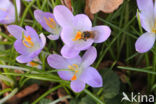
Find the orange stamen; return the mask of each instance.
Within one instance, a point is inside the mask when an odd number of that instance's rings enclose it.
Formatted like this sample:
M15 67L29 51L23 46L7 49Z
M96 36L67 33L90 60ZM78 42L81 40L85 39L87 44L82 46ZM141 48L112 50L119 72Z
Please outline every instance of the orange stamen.
M74 76L71 78L72 81L77 79L76 75L72 75Z
M29 35L28 37L24 36L24 38L23 42L24 46L25 46L29 48L33 47L34 45L35 44L31 41L31 37Z
M45 16L44 19L46 23L50 28L54 29L56 27L56 23L53 18L50 18L49 16L48 20Z
M33 62L29 62L30 65L34 67L37 66L38 66L38 64Z
M79 31L78 31L74 39L71 40L75 41L81 39L81 34L83 34Z

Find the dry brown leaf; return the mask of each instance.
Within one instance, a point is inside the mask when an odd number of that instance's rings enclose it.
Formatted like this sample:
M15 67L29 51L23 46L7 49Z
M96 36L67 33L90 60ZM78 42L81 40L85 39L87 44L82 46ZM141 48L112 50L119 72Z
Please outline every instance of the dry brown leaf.
M92 14L90 10L90 6L89 1L91 0L86 0L85 13L86 14L93 20L94 19L94 15Z
M61 3L64 5L72 11L72 9L71 0L61 0Z
M111 13L119 7L123 2L123 0L90 0L90 4L89 2L90 6L91 13L95 14L96 13L100 11L102 11L106 13Z

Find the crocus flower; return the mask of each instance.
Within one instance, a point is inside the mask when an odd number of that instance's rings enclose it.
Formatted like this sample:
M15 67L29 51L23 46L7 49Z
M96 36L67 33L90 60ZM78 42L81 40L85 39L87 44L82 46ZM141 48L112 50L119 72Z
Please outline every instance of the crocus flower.
M54 14L55 18L58 23L62 28L61 34L61 38L65 44L62 49L61 52L62 55L67 58L72 58L78 55L80 51L88 49L92 44L93 43L99 43L103 42L109 38L111 31L109 27L104 25L92 27L92 25L91 21L87 15L83 14L79 14L75 16L72 13L68 8L62 5L61 5L54 7Z
M33 61L27 63L27 66L34 67L40 69L42 69L42 66L40 65L41 63L40 59L37 57L33 59Z
M17 52L21 54L21 55L16 58L16 60L20 63L26 63L31 62L34 58L38 56L41 51L44 47L46 43L46 39L44 35L42 34L40 34L40 39L39 37L35 30L32 27L28 26L24 27L27 29L25 30L22 28L16 25L10 25L7 27L10 34L11 34L17 39L14 44L14 46Z
M14 22L15 20L15 16L16 18L15 13L15 8L13 4L10 0L0 0L0 24L9 24ZM18 15L20 14L20 0L16 0L16 3Z
M61 29L57 22L56 21L52 13L46 12L44 12L40 10L35 10L34 13L35 19L41 24L44 29L51 33L48 37L49 39L53 40L57 40L59 37Z
M155 37L156 33L156 2L153 3L153 0L137 0L137 4L140 11L139 15L141 22L142 27L147 31L141 35L137 40L135 44L136 51L140 52L138 53L143 53L149 51L153 46L155 41L156 35Z
M74 92L78 92L82 91L85 87L85 84L87 84L91 86L92 87L102 87L103 83L102 78L96 69L90 66L95 60L97 56L97 52L95 48L94 47L90 47L85 53L82 58L79 55L73 58L67 58L67 59L57 54L53 54L48 56L47 61L48 63L51 67L59 70L60 69L69 69L69 71L58 71L59 76L64 80L69 80L71 81L70 86Z

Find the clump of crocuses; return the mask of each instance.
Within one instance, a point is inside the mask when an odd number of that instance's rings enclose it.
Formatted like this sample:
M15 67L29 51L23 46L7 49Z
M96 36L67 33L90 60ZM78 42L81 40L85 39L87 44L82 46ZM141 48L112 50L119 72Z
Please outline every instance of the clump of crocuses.
M140 12L138 17L141 21L141 23L142 27L148 32L146 32L140 36L137 40L135 44L136 51L138 51L140 53L144 53L150 50L153 46L154 45L156 36L155 37L156 33L156 4L155 0L153 3L153 0L137 0L137 4Z
M39 55L39 54L44 47L46 43L46 39L44 35L42 34L40 34L40 39L39 37L35 30L32 27L28 26L24 27L27 29L25 31L23 28L16 25L10 25L7 27L9 32L17 39L14 44L14 46L17 52L21 54L21 55L16 58L16 60L20 63L26 63L30 62Z
M78 92L82 91L85 87L85 84L87 84L93 87L102 87L103 83L102 78L96 69L90 66L95 60L97 56L97 52L95 48L96 47L90 47L81 58L79 55L73 58L67 59L57 54L53 54L48 56L47 61L48 63L51 67L59 70L60 69L69 69L69 71L58 71L59 76L64 80L70 80L71 82L70 86L74 92Z

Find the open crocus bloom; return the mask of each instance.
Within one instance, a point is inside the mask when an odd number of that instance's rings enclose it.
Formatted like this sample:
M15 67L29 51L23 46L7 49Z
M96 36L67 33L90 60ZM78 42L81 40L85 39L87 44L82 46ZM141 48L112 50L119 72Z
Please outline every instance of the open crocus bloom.
M81 50L85 50L89 48L92 44L93 43L99 43L103 42L109 38L111 31L109 27L104 25L92 27L92 24L88 16L84 14L79 14L75 16L72 13L69 9L62 5L61 5L54 7L54 15L56 20L62 28L61 34L61 38L65 44L61 51L61 53L64 57L68 58L72 58L78 55Z
M140 11L139 15L141 22L142 27L147 31L147 32L141 35L137 40L135 44L136 51L140 52L138 53L143 53L148 51L153 47L155 40L156 36L155 38L156 32L156 2L153 3L153 0L137 0L137 4Z
M47 60L49 65L54 68L59 70L60 69L69 69L69 71L58 71L59 76L64 80L71 80L71 84L70 85L72 89L74 92L78 92L82 91L85 87L85 84L87 84L93 87L102 87L103 83L102 78L96 69L90 66L95 60L97 56L97 52L95 48L94 47L90 47L83 56L82 58L79 56L74 57L76 58L67 59L61 56L56 54L51 54L53 55L48 56Z
M9 24L14 22L15 20L15 8L13 4L10 0L0 0L0 24ZM20 0L16 0L16 3L18 15L20 14Z
M40 10L35 10L34 13L35 19L41 24L44 29L51 33L48 37L49 39L53 40L57 40L59 37L61 29L57 22L56 21L52 13L46 12L44 12Z
M17 39L14 44L14 46L17 52L21 53L19 54L22 54L15 59L20 63L26 63L31 62L34 58L38 56L38 55L44 47L46 43L46 39L44 35L42 34L40 34L40 39L39 37L35 30L31 27L29 26L24 27L27 29L25 30L22 28L16 25L10 25L7 27L10 34L11 34Z

